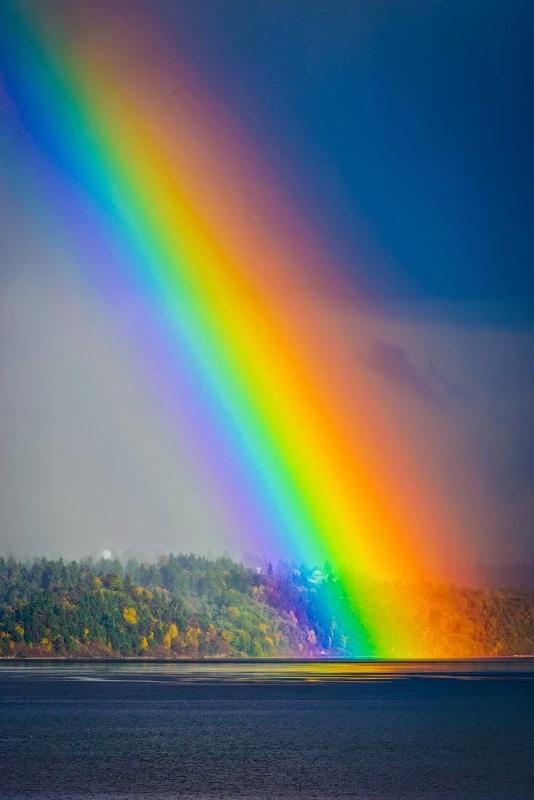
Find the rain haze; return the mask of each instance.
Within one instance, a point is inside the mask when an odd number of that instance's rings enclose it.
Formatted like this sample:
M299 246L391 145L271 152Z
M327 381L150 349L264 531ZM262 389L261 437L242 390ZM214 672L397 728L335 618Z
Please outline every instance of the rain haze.
M297 4L246 3L161 3L161 10L176 49L215 86L231 117L246 129L264 159L269 161L307 225L318 230L354 287L354 295L309 291L314 310L353 350L354 371L391 398L391 416L422 420L414 441L427 435L440 465L440 491L448 502L464 507L473 523L464 530L467 558L498 569L532 563L534 509L534 318L532 268L532 108L527 77L534 68L521 14L507 14L495 3L428 3L418 16L389 3L348 3L337 1L327 6L312 1L305 21ZM145 299L134 293L109 300L87 276L78 250L69 242L68 225L46 201L47 174L7 92L1 91L0 229L3 253L0 265L0 446L1 450L0 551L21 555L59 555L69 558L101 553L226 552L241 558L248 547L235 536L234 521L221 493L207 475L204 454L195 450L186 418L166 400L117 320L138 315ZM34 170L40 171L41 190L32 189ZM437 432L445 425L455 432L454 440ZM59 238L49 233L60 225L68 232Z

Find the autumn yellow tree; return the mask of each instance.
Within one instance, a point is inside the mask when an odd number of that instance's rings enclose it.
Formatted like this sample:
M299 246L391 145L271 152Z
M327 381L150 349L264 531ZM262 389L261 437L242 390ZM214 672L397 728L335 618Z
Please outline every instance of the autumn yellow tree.
M123 608L123 618L126 623L130 625L135 625L138 621L136 608L132 606L128 606Z

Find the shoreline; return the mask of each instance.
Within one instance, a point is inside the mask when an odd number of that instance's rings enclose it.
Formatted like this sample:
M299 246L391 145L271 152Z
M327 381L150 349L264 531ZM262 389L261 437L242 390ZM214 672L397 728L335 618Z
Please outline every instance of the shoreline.
M225 657L217 658L180 658L172 659L112 656L108 658L53 656L10 657L0 656L0 665L4 663L72 663L121 664L126 663L143 664L271 664L414 664L431 663L435 664L462 663L491 663L534 659L534 654L519 655L435 658L360 658L326 657L322 658L312 657L304 658L229 658Z

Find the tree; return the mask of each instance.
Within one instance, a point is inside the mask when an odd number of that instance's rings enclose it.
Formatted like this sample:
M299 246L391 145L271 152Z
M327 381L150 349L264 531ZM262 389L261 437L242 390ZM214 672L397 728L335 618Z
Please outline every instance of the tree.
M128 606L123 608L123 618L126 623L130 625L136 625L138 621L136 608L132 606Z

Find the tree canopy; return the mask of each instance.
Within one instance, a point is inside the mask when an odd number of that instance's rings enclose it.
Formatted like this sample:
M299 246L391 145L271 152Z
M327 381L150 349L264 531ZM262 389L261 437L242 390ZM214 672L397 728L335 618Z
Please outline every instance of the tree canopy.
M210 657L261 657L351 655L350 631L345 630L341 621L329 615L327 598L340 590L334 574L327 564L322 569L286 564L254 570L227 558L208 559L194 555L169 555L152 562L101 560L64 561L42 559L29 562L0 558L0 655L7 657L19 656L203 658ZM433 657L490 656L534 653L534 593L505 590L465 589L448 584L417 587L378 584L373 588L385 611L404 609L395 624L418 631L422 656ZM391 658L402 654L391 651Z

